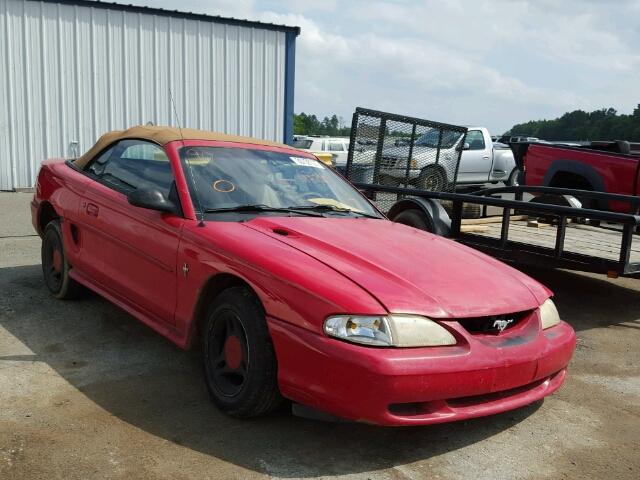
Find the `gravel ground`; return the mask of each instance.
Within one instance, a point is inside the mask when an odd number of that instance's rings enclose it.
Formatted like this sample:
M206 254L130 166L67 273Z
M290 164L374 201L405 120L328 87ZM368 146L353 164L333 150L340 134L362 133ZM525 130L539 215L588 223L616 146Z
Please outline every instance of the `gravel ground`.
M578 332L578 346L565 387L544 401L509 413L461 423L420 428L381 428L363 425L324 423L295 417L285 410L265 419L238 421L222 415L209 403L196 355L181 351L131 317L94 294L73 303L51 300L43 284L39 263L39 238L32 235L28 205L30 194L0 194L0 479L259 478L456 479L581 479L585 478L640 479L640 284L637 280L604 278L563 271L526 270L555 291L559 310Z

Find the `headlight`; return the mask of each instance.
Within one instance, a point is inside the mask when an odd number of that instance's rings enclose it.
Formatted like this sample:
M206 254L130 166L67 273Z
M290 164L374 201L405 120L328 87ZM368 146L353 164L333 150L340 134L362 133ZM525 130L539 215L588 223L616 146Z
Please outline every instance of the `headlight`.
M559 314L555 305L553 301L549 298L539 307L541 320L542 329L546 329L556 325L560 323L560 319Z
M411 347L443 346L457 344L454 336L442 326L425 317L410 315L368 316L357 316L341 315L327 318L324 325L324 331L328 335L355 343L378 346Z

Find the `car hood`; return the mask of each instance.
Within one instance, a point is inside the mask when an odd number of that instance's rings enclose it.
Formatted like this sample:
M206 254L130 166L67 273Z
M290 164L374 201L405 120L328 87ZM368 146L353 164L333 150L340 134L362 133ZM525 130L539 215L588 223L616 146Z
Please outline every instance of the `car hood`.
M384 220L356 218L264 217L257 217L244 223L245 226L270 236L310 256L348 278L377 299L389 312L421 314L435 318L463 318L512 313L537 308L552 292L522 273L488 256L452 241L403 225Z

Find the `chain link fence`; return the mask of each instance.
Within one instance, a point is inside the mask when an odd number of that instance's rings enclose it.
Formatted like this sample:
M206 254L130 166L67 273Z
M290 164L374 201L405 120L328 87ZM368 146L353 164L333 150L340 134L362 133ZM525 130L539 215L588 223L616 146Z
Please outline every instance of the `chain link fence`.
M386 185L432 191L454 191L457 182L458 168L467 130L467 128L357 107L353 117L350 144L345 174L353 183L364 183L376 185ZM377 193L374 199L379 208L386 212L402 195L401 194Z

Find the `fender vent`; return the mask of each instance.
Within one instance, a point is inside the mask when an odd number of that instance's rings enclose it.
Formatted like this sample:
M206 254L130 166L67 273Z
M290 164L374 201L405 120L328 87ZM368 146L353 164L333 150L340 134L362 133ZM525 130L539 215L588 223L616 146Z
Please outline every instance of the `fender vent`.
M79 243L79 235L80 235L77 227L75 224L71 224L70 229L73 243L75 244L73 245L78 245Z
M279 228L274 228L273 231L275 233L282 236L288 236L289 234L289 232L287 230Z

